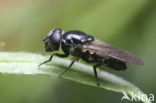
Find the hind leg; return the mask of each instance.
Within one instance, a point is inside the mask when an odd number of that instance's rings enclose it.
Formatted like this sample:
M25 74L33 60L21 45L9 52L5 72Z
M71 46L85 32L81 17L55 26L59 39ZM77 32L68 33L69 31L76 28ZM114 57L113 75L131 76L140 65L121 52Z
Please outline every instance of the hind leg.
M102 65L102 63L100 63L93 66L94 73L96 80L97 86L100 87L100 85L98 77L96 68Z

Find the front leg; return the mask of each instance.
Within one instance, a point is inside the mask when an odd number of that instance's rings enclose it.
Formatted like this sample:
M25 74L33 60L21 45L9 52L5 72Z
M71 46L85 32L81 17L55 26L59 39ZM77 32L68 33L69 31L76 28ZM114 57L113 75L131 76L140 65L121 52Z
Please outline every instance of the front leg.
M48 60L47 60L40 64L39 64L38 68L39 67L42 65L51 61L54 55L62 58L69 56L69 54L65 54L53 53Z

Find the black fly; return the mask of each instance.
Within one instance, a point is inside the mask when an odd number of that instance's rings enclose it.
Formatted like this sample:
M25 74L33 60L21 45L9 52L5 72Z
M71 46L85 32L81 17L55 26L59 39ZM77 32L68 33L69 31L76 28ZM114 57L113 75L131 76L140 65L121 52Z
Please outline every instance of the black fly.
M97 82L97 86L100 86L97 74L96 68L102 65L104 65L112 69L117 70L124 70L128 67L126 67L126 63L129 63L138 65L142 65L144 64L143 61L138 58L130 53L126 51L119 48L113 46L102 41L95 39L91 36L81 31L73 30L75 31L68 31L64 33L63 32L62 30L57 28L50 31L48 35L46 35L43 39L44 42L45 40L45 49L47 52L58 51L61 47L64 53L65 54L53 53L48 60L40 64L39 66L46 63L51 61L54 55L63 58L71 55L75 58L74 59L69 66L64 72L60 74L58 78L60 78L64 73L70 69L70 68L74 63L74 62L79 60L79 58L80 58L88 63L93 63L95 64L93 67L95 77Z

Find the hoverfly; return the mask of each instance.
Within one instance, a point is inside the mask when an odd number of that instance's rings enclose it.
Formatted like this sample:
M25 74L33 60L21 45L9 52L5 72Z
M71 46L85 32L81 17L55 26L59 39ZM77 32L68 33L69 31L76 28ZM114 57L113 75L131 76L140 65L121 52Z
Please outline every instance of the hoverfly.
M62 58L67 57L70 55L71 55L75 58L73 60L66 70L59 75L58 78L60 78L63 74L69 70L74 63L74 62L79 60L79 58L80 58L88 63L94 63L93 67L94 73L96 80L97 86L101 86L100 85L97 74L96 68L102 65L104 65L112 69L117 70L124 70L127 68L126 63L134 64L138 65L142 65L144 64L143 61L132 54L122 49L116 47L104 42L97 39L81 31L75 30L64 32L60 29L57 28L50 31L43 39L44 42L45 40L45 50L48 52L57 51L61 48L63 50L64 54L54 53L51 55L49 59L39 65L39 66L51 61L54 55Z

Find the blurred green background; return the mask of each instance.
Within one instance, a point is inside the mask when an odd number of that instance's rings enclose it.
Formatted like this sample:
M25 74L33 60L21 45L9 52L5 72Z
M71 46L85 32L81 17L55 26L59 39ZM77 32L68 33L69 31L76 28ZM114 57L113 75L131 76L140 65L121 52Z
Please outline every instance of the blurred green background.
M128 69L123 72L118 72L111 70L107 69L105 70L118 75L135 84L140 88L146 93L149 94L149 93L156 94L156 67L155 65L156 57L156 1L154 0L0 0L0 42L4 42L5 46L0 49L0 51L23 51L39 53L43 54L47 54L44 50L44 44L42 41L42 37L48 33L51 29L59 27L65 31L70 30L81 30L95 37L104 41L125 49L133 53L145 61L145 65L143 66L128 65ZM0 103L84 103L109 103L120 102L122 94L109 91L99 88L89 86L65 80L55 80L49 76L39 75L8 75L0 74ZM125 100L124 103L130 103Z

